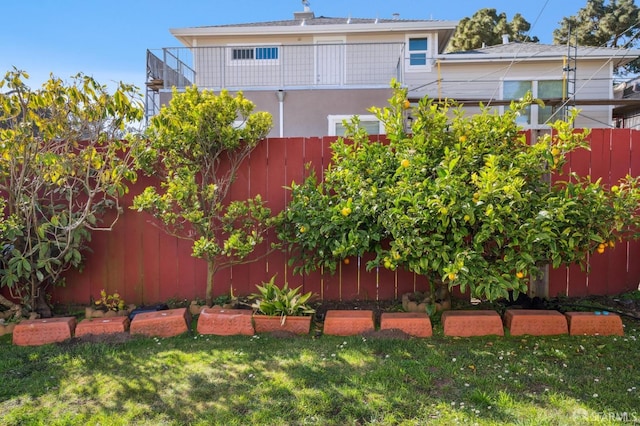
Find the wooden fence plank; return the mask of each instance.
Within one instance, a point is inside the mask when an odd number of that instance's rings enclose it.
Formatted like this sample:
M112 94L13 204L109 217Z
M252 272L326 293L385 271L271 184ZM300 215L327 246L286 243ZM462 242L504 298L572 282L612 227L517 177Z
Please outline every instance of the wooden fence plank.
M631 133L629 129L613 129L610 133L611 150L610 173L610 178L609 187L616 185L619 181L631 172ZM628 288L630 284L628 266L629 243L625 241L621 242L616 242L615 248L607 250L607 254L609 261L609 265L607 281L608 285L604 294L617 294L623 292Z
M627 287L625 291L640 289L640 241L633 241L628 243L627 283ZM640 176L640 131L632 131L630 139L631 141L630 172L631 176L637 177Z

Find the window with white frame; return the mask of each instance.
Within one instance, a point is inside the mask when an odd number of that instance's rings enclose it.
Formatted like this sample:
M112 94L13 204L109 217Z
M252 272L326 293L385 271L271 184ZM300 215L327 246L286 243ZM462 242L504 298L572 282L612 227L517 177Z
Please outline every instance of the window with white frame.
M349 123L354 115L328 115L328 136L345 136L346 129L345 122ZM378 120L374 115L359 115L359 124L360 128L364 128L368 134L372 135L381 134L385 134L384 124Z
M236 63L246 64L254 61L277 62L279 58L279 46L256 46L252 47L240 46L238 47L231 47L230 52L230 59L232 64Z
M406 71L428 71L431 67L431 58L432 56L430 48L430 36L426 35L412 35L407 37L406 43L407 49Z
M503 81L503 100L518 100L524 97L527 92L531 92L534 98L545 99L563 98L563 81L559 80L516 80L512 81ZM517 119L518 124L526 126L539 126L547 124L547 122L560 118L555 115L556 111L556 107L547 106L543 107L534 104L526 108Z

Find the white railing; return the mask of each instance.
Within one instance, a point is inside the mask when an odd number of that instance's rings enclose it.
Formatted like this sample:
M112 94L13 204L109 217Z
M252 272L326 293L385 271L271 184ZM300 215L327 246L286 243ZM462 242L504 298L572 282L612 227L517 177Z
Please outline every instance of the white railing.
M148 55L154 55L156 60L146 60L155 69L148 78L162 81L162 89L170 89L174 86L180 89L192 84L209 89L273 89L356 87L388 87L392 77L402 82L404 43L341 43L336 44L288 45L255 45L187 48L165 48L158 53L149 51Z

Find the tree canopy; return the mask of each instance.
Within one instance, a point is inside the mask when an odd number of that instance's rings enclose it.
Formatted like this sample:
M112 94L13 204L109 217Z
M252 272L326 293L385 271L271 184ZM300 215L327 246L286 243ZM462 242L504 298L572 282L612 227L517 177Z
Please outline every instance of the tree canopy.
M160 192L152 185L134 198L133 208L150 213L159 220L167 234L193 241L193 256L204 259L207 263L206 303L210 305L212 301L214 273L222 268L244 262L257 246L262 243L269 226L271 212L264 204L260 195L244 200L229 201L227 197L239 166L271 129L271 114L264 112L254 112L254 104L239 93L233 96L224 90L218 94L207 90L200 91L194 86L181 93L174 90L172 100L152 119L148 129L149 149L141 159L144 169L160 178Z
M552 123L553 134L546 134L530 145L517 124L517 115L533 101L530 95L521 103L515 103L502 114L485 109L479 114L468 116L456 105L440 105L425 97L412 112L411 129L407 129L407 90L396 85L389 107L371 109L385 125L388 142L370 140L355 118L349 127L348 139L340 138L332 146L333 156L321 182L313 175L302 182L291 184L291 201L285 211L279 234L299 272L316 270L335 271L337 263L351 256L374 255L367 267L402 268L427 277L432 284L442 283L488 299L507 297L509 290L526 291L529 277L539 276L539 266L584 263L588 255L602 253L621 239L638 235L640 219L635 213L640 205L639 179L628 176L610 189L597 180L572 174L550 184L548 174L561 172L567 153L586 146L587 132L574 132L571 120Z
M521 14L516 14L511 21L508 21L506 14L502 13L498 14L495 8L484 8L479 10L471 17L464 17L459 23L455 33L449 45L449 51L462 51L480 48L484 45L489 46L496 45L502 43L502 35L508 35L511 41L526 42L539 42L538 37L528 35L531 25Z
M586 5L578 11L576 15L566 17L560 22L560 27L554 30L553 35L554 43L563 44L570 42L582 46L591 46L629 48L640 46L640 10L633 0L610 0L606 5L604 0L588 0ZM640 61L636 60L624 68L623 72L640 72Z
M0 83L0 88L8 88L7 92L0 95L0 193L3 197L0 201L0 286L9 288L12 295L21 301L26 311L36 311L47 316L46 290L51 286L64 284L64 272L71 268L81 268L87 244L94 230L110 230L121 214L120 199L128 190L127 184L136 180L135 155L143 140L139 134L124 135L127 126L142 119L143 109L138 91L131 85L122 84L112 93L90 77L78 74L69 85L58 78L51 77L39 90L32 90L25 84L28 74L15 70L7 73Z

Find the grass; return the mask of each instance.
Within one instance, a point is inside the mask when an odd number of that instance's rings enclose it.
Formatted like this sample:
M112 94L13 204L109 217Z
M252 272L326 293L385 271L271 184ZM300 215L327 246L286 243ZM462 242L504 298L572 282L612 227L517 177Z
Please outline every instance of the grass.
M0 424L7 425L131 425L289 425L399 424L566 425L640 423L640 323L626 322L625 337L508 337L452 338L442 336L441 327L435 326L433 338L408 340L370 337L313 336L282 338L268 335L223 337L189 334L167 339L139 338L120 343L67 343L37 347L13 347L9 336L0 337Z

